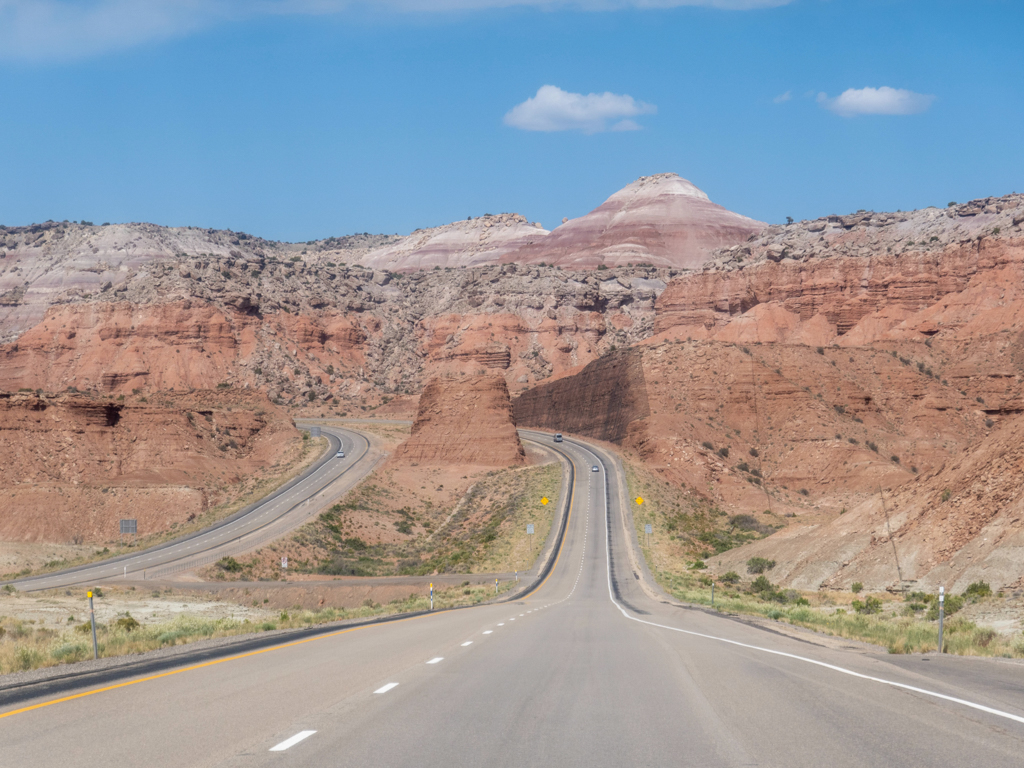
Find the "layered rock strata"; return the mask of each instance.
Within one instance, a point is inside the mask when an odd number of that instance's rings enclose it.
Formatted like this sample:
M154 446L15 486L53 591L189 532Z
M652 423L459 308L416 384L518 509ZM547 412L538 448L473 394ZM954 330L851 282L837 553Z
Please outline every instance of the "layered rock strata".
M529 264L545 263L572 269L619 266L645 263L660 267L692 269L701 266L716 249L740 244L766 227L763 223L732 212L711 202L706 194L688 181L670 173L641 178L611 196L600 206L585 216L565 222L550 234L503 256L502 261Z
M493 375L467 377L436 377L427 383L419 400L418 410L409 439L397 447L393 455L393 462L438 465L504 467L525 464L525 452L519 438L507 387L502 377Z

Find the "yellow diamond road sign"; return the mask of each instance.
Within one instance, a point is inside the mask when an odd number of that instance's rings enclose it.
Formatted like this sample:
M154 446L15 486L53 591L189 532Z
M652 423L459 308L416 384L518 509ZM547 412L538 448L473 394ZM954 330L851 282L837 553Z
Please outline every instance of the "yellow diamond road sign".
M541 500L542 505L546 505L549 503L549 499L547 497L543 497Z
M637 497L636 499L636 503L639 505L641 505L644 503L644 499L641 497Z

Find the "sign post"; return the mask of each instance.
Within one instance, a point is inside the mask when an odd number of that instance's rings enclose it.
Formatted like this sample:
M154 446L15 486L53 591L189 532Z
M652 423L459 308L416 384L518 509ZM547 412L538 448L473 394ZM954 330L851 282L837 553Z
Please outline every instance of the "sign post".
M940 585L939 594L938 627L938 653L943 653L943 631L944 609L944 587Z
M94 660L98 658L98 650L94 610L93 599L93 593L91 590L87 592L89 602L90 622L91 622L92 638L94 653Z
M714 607L715 595L715 583L716 582L712 581L711 588L711 605L713 609Z
M283 556L281 559L281 568L286 570L288 567L288 560L287 556Z
M434 607L434 587L433 583L430 583L430 610L432 611Z
M126 534L131 535L137 539L137 519L121 519L119 522L119 529L121 540L121 544L123 544L123 538Z
M498 580L496 577L495 582L495 593L497 596L498 592Z
M652 524L647 523L649 524L645 524L645 536L647 540L647 546L650 547L650 537L653 532L653 528Z

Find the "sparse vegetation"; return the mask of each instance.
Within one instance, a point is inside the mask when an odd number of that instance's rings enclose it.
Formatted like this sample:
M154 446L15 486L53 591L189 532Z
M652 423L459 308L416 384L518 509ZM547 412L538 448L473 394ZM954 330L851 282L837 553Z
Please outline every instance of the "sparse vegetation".
M766 571L770 570L775 567L776 561L760 557L749 558L746 564L748 573L753 574L762 574Z

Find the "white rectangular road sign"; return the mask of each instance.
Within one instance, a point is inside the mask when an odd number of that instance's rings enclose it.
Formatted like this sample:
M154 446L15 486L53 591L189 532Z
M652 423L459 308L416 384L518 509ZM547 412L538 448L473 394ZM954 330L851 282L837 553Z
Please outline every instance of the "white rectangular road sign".
M529 535L533 535L534 533L534 524L527 524L527 534Z
M652 524L645 524L645 533L648 534L652 534L653 532L653 528Z

